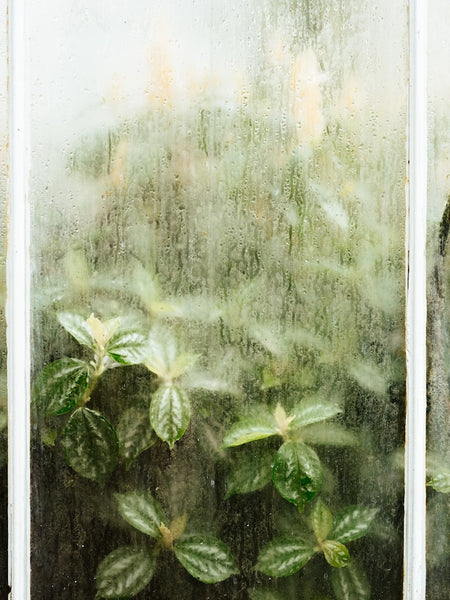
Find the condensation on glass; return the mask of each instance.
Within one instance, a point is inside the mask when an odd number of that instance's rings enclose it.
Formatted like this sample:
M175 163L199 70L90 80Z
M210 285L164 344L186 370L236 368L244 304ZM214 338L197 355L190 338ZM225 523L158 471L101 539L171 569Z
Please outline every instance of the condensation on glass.
M405 417L404 282L407 71L407 7L405 1L277 0L243 2L178 1L83 2L29 0L31 77L32 323L33 327L32 510L32 598L251 599L402 598L403 492L402 455Z

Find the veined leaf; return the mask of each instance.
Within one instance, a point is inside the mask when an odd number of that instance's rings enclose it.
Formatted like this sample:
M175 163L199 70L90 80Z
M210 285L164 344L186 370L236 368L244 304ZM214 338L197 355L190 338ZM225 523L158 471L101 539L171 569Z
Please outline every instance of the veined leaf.
M225 580L234 574L238 573L234 563L234 560L227 545L215 538L206 536L189 536L181 539L175 543L174 551L178 559L186 570L195 578L204 583L214 583Z
M153 394L150 406L150 421L156 433L160 439L168 443L172 449L176 441L182 437L190 421L190 404L188 396L180 387L170 384L160 386L157 391Z
M143 335L135 331L127 331L119 330L111 337L106 346L106 350L109 356L118 363L126 365L139 364L144 362L147 348L147 340Z
M302 440L306 443L318 445L343 446L356 446L359 442L356 436L352 432L337 424L331 423L316 423L305 427L301 432Z
M370 600L370 586L364 571L356 564L352 562L344 569L333 569L331 577L331 581L334 593L335 593L337 600Z
M44 368L39 375L34 386L33 393L33 397L39 410L47 414L64 414L76 407L83 397L88 385L90 369L88 364L83 361L71 358L62 358L51 363Z
M133 407L125 411L122 415L117 427L117 433L119 440L119 454L126 459L127 469L135 459L143 452L154 444L157 438L154 431L151 426L149 418L148 409Z
M98 567L96 577L97 598L112 599L128 598L136 595L147 586L153 575L155 567L155 559L148 551L138 549L131 547L119 547L104 558Z
M116 433L110 422L98 412L83 407L78 409L71 415L62 434L61 441L68 464L78 473L84 477L103 483L108 477L116 466L118 455L118 441Z
M282 536L275 539L262 549L259 555L255 569L269 576L280 577L290 576L300 570L311 558L315 552L313 547L309 542L296 537Z
M119 512L124 519L135 528L149 536L155 538L161 537L160 526L166 519L166 517L158 502L146 493L136 492L130 493L122 494L116 493L115 497L118 503Z
M237 446L276 435L281 435L281 433L277 426L273 417L268 415L260 415L262 416L244 419L233 425L225 436L222 445L223 448Z
M275 486L281 495L287 500L297 506L299 510L302 510L307 502L311 500L320 491L322 483L322 467L319 458L313 449L302 443L289 441L283 444L278 451L276 455L272 473L272 479Z
M328 508L320 498L315 503L311 512L310 521L311 519L311 526L318 541L322 541L326 539L333 525L333 516Z
M274 452L269 449L252 448L252 452L247 452L243 449L241 454L233 465L227 478L227 486L226 499L235 494L249 493L260 489L271 481Z
M375 509L365 507L351 506L341 511L336 517L333 528L329 537L340 542L345 543L355 540L365 535L369 530L378 511Z
M57 315L60 324L81 344L95 350L96 344L90 328L86 320L78 314L68 312L64 312Z
M450 471L444 470L445 469L440 470L440 471L436 469L432 474L431 480L426 484L430 486L438 492L445 493L450 493Z
M341 543L337 541L333 540L327 540L323 542L322 547L326 561L332 566L337 568L341 568L347 566L350 560L350 556L348 551L346 547Z
M314 397L302 401L296 406L292 412L295 416L290 428L301 427L332 418L342 412L342 411L337 404L329 402L318 397Z

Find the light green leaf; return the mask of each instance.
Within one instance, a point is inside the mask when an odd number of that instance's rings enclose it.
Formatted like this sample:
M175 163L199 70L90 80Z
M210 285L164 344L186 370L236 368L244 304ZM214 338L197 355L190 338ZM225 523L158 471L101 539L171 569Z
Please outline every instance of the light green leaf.
M268 415L262 415L257 417L251 417L244 419L233 425L225 436L222 445L223 448L237 446L276 435L282 435L273 417Z
M296 427L302 427L332 418L342 412L342 411L337 404L329 402L318 397L313 397L302 401L296 406L292 412L294 419L291 425L292 429Z
M319 445L342 446L356 446L359 442L356 436L352 432L337 424L329 423L317 423L305 427L301 432L302 440L306 443Z
M96 344L90 328L86 320L78 314L68 312L58 313L57 317L61 325L81 344L95 350Z
M349 369L349 373L357 382L360 386L370 391L383 396L386 392L388 384L388 380L386 374L380 366L368 361L355 361Z
M340 568L347 566L350 560L350 556L348 551L346 547L341 543L337 541L333 540L327 540L323 542L322 547L326 561L333 567Z
M150 424L148 409L133 407L128 409L123 413L117 426L117 433L119 440L119 454L126 459L127 469L135 459L143 452L154 444L157 438Z
M319 498L315 503L311 512L310 521L311 519L311 526L318 541L322 541L326 539L333 525L333 516L331 512L321 499Z
M128 331L118 330L111 338L108 342L105 349L110 357L118 363L126 365L139 364L144 362L147 348L147 340L143 335L135 331Z
M431 486L434 489L438 492L445 493L450 493L450 471L443 470L439 472L437 470L431 478L427 485Z
M182 437L190 421L190 404L189 399L185 391L179 387L171 384L160 386L156 392L152 396L150 407L150 421L154 430L160 439L168 443L170 448L173 448L175 442Z
M144 363L148 369L162 379L168 379L168 375L170 370L171 365L175 362L177 355L177 345L175 339L169 331L163 330L158 327L153 329L147 344L146 355Z
M274 455L273 451L269 449L252 448L251 452L244 449L235 462L232 467L227 478L227 486L226 499L235 494L249 493L260 489L271 481L272 468Z
M333 569L331 577L332 586L337 600L370 600L370 586L367 578L363 570L356 564L353 562L344 569Z
M76 407L83 397L88 385L90 370L89 365L83 361L71 358L62 358L51 363L44 368L39 375L35 383L33 390L33 398L39 410L47 414L64 414Z
M70 417L62 434L61 441L68 464L78 473L84 477L103 483L109 476L116 466L118 455L118 441L116 433L110 422L103 416L97 412L84 407L76 410Z
M222 581L239 572L235 566L234 560L227 545L215 538L207 536L189 536L182 538L176 542L174 549L175 554L185 569L195 578L204 583L214 583Z
M112 599L117 599L128 598L136 595L146 587L150 581L153 575L155 567L155 558L146 550L129 547L119 547L113 551L103 559L98 567L95 579L97 591L97 598Z
M275 539L262 549L259 555L255 569L269 576L278 577L284 577L292 575L301 569L311 558L315 552L313 547L309 542L296 537L282 536Z
M334 525L329 537L333 539L345 543L355 540L365 535L369 530L379 510L365 507L351 506L344 509L336 516Z
M187 353L183 353L178 355L170 366L169 371L167 375L169 379L175 379L181 376L191 369L197 361L200 355Z
M159 503L149 495L145 493L133 491L133 492L122 494L116 493L115 497L118 503L119 512L124 519L135 528L149 536L157 539L161 536L160 529L160 525L167 520L165 515Z
M273 483L281 495L287 500L297 506L299 510L302 510L307 502L311 500L320 491L322 483L322 467L319 458L313 449L302 443L289 441L283 444L278 451L276 455L272 473Z

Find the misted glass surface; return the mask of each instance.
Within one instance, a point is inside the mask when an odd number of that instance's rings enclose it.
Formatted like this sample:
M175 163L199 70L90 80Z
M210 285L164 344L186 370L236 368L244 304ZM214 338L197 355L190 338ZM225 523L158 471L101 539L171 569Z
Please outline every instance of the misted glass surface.
M450 6L442 0L430 4L429 37L429 144L428 267L428 404L427 510L427 599L436 600L450 596L450 417L449 370L450 348L449 342L450 324L450 269L448 236L450 224L450 79L445 64L450 52L447 24L450 18Z
M31 33L33 345L32 502L32 599L90 598L304 600L402 598L404 390L404 244L406 151L407 27L406 2L387 0L169 1L81 2L29 1Z

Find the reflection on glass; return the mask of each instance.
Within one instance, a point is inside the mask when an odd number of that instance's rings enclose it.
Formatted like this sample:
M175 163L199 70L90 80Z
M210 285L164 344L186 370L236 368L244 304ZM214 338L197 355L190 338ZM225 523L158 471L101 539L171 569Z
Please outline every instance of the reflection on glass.
M402 598L403 477L400 465L404 433L404 181L405 177L406 23L404 2L279 1L253 2L133 2L118 11L108 3L47 3L29 2L37 32L44 21L47 37L33 36L33 154L32 158L34 371L32 477L32 598L212 598L289 599Z

